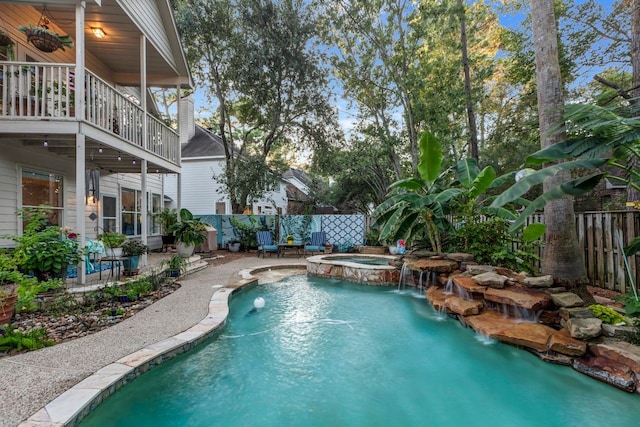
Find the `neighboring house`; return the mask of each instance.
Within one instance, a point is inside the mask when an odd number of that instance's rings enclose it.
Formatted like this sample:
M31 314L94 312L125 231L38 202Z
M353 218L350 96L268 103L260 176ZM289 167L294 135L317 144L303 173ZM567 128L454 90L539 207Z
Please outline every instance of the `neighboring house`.
M154 117L149 87L192 88L191 79L168 0L41 0L37 2L0 2L0 24L15 43L12 57L7 47L0 47L0 137L2 144L0 155L0 234L21 234L22 224L15 212L21 208L46 204L54 207L53 224L72 226L82 239L95 236L103 230L115 230L140 238L153 246L161 231L151 215L163 207L163 175L180 173L180 134ZM42 52L17 28L22 25L38 24L44 14L48 18L50 31L71 36L75 47ZM1 239L0 246L11 246L11 241ZM98 27L107 35L99 39ZM79 282L85 282L84 274L79 274Z
M181 148L182 172L180 176L170 175L165 176L165 192L168 202L166 206L174 209L179 205L190 210L195 215L231 214L232 210L229 195L225 192L223 186L214 178L222 175L225 165L225 154L224 147L221 137L202 127L194 124L193 119L193 102L189 99L184 99L183 102L180 128L189 130L185 132L186 139ZM281 181L277 190L266 192L260 200L252 204L251 211L255 214L287 214L287 195L285 181ZM178 200L178 187L181 187L181 198Z
M313 202L309 195L310 193L311 179L307 176L303 170L292 168L284 173L282 177L286 182L287 204L287 211L291 214L305 214L305 207Z

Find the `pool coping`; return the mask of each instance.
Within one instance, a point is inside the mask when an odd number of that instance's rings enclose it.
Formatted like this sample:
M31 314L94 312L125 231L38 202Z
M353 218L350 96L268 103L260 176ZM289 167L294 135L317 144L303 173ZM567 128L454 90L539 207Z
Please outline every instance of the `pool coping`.
M181 354L193 349L213 336L225 326L229 311L229 299L241 290L257 284L259 279L252 274L264 271L282 269L304 269L307 265L298 263L296 264L270 265L240 270L238 274L243 278L233 283L219 288L212 294L209 302L207 316L191 327L182 332L146 346L103 367L58 396L24 421L19 424L20 427L52 427L76 425L101 403L118 389L147 371Z

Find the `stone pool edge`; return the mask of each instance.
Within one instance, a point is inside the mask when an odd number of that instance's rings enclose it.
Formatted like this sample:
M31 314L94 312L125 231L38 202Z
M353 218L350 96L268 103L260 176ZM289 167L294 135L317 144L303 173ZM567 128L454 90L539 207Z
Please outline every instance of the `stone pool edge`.
M251 274L274 269L303 269L307 266L300 264L290 264L288 265L271 265L241 270L237 273L243 278L218 289L212 294L208 304L208 314L201 321L182 332L146 346L103 367L58 396L24 421L18 427L56 427L76 425L107 398L124 385L151 369L177 356L193 349L213 336L225 326L229 311L229 299L241 290L258 284L259 279Z

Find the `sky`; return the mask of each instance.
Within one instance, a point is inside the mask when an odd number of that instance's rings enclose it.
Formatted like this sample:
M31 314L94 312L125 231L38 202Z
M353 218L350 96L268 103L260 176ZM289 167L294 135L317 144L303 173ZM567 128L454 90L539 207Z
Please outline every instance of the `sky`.
M343 99L338 98L338 102L336 106L339 112L339 122L348 135L350 129L354 127L356 116L356 112L348 107L347 102ZM211 111L213 108L211 103L207 100L206 93L204 88L197 88L193 96L195 105L195 110L196 118L210 117L210 113L205 110ZM518 29L527 15L522 12L508 14L504 13L499 14L500 23L507 28L512 29ZM602 4L606 9L612 6L614 0L599 0L598 3ZM585 2L585 0L574 0L579 4ZM339 84L334 85L339 88Z

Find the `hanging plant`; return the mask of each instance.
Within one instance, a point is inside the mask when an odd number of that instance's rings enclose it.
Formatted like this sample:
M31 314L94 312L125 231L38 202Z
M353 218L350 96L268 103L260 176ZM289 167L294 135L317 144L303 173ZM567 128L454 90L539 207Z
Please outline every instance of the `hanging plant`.
M38 25L29 24L28 26L23 26L19 27L20 31L24 32L27 37L27 41L31 43L41 51L49 53L59 49L64 51L64 47L73 47L73 41L69 35L61 35L49 30L48 25L50 22L47 17L43 15L40 19Z
M12 45L13 43L12 39L10 37L4 30L0 29L0 47L4 47Z

